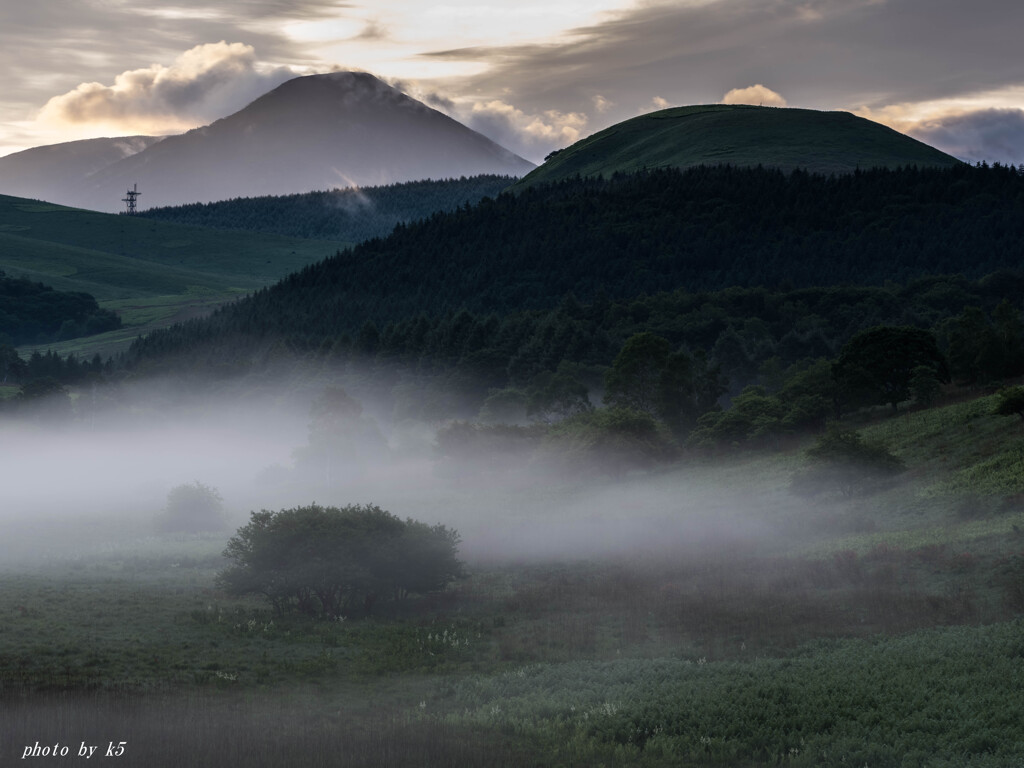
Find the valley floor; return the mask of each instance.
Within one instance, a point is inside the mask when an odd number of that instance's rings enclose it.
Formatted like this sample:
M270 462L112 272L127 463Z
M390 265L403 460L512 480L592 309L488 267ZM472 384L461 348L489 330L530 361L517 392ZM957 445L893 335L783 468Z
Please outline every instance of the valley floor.
M466 532L470 575L443 593L387 607L374 616L328 621L278 616L256 600L227 597L213 585L227 535L145 537L6 568L0 575L0 759L14 762L37 746L105 751L125 744L118 764L148 766L423 766L768 766L1015 766L1024 761L1024 515L1010 486L1018 479L999 457L1018 448L1017 425L993 416L985 399L879 420L862 431L885 439L908 462L908 477L869 496L798 501L786 489L803 453L798 445L693 465L598 488L632 525L668 524L650 510L665 505L679 519L670 546L578 551L527 558L484 552L486 520ZM554 493L567 511L580 489L496 490L508 509ZM608 522L590 508L576 532Z

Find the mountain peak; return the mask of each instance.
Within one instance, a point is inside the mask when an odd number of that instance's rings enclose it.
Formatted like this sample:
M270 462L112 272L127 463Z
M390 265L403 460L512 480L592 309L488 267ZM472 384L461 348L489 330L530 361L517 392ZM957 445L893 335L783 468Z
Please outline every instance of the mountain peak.
M381 106L389 105L396 106L402 105L416 107L427 110L427 106L413 99L369 73L354 71L340 71L331 73L301 76L287 81L250 104L244 111L263 107L268 104L276 106L289 101L299 101L309 107L309 102L320 99L332 100L346 107L374 104Z
M533 165L467 127L364 72L334 72L292 78L234 114L178 136L172 136L136 154L102 168L79 184L54 185L54 194L39 195L52 201L97 210L118 211L126 189L137 183L145 208L266 195L280 195L354 186L372 186L411 181L491 174L520 176L533 169Z
M359 123L365 128L376 130L382 125L396 120L406 121L415 113L425 120L450 119L389 85L369 73L350 71L295 77L257 99L242 110L215 123L277 126L282 129L308 132L309 128L301 128L302 124L313 120L336 125L349 126Z

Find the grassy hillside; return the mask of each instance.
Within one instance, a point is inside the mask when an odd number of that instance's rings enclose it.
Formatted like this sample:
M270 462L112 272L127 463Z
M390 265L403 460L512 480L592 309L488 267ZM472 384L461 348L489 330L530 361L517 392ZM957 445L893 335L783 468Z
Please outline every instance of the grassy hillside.
M636 117L594 134L562 150L517 183L514 189L578 176L606 176L656 168L722 164L777 167L787 171L799 168L821 173L843 173L878 167L893 168L910 165L948 167L961 162L931 147L874 122L847 113L734 105L706 105L672 108Z
M0 195L0 268L10 276L23 277L66 291L84 291L96 297L102 307L117 310L126 326L118 337L81 340L62 346L62 350L104 349L171 321L180 315L190 315L277 280L344 247L344 243L305 240L276 235L227 232L83 210Z

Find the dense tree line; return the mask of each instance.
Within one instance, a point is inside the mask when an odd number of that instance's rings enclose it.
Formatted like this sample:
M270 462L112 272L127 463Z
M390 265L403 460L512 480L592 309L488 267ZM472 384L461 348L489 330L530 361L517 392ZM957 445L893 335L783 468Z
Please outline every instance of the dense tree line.
M380 326L368 320L352 331L319 304L280 304L288 311L276 314L255 302L243 302L206 320L187 323L137 341L121 363L144 370L205 372L215 376L239 375L301 360L314 364L359 370L376 393L391 392L396 417L427 418L500 414L554 421L588 409L587 393L604 394L603 372L614 364L630 337L647 332L662 340L652 354L657 370L648 386L652 393L639 406L680 429L692 427L698 415L724 391L737 395L747 384L758 384L778 393L787 379L819 360L834 360L855 335L878 325L903 326L933 331L950 363L938 379L951 375L958 383L994 381L1024 372L1020 326L1021 278L1008 272L972 281L960 276L924 278L905 285L787 289L736 288L700 293L679 290L615 301L606 294L584 304L570 295L550 310L525 310L502 315L461 310L433 315L422 314ZM705 387L673 402L668 393L681 382ZM967 355L967 334L987 330L970 338L986 340L985 354ZM800 421L817 419L821 409L815 405ZM801 402L802 393L793 391L792 403ZM614 380L607 396L616 400ZM646 401L659 403L658 408L646 408ZM637 408L627 397L621 405Z
M112 311L99 308L95 298L87 293L58 291L42 283L11 277L0 271L0 343L19 345L32 343L43 344L100 333L122 327L120 318Z
M109 407L115 404L105 396L97 396L96 384L109 380L113 365L111 360L103 361L98 354L86 361L73 354L63 357L51 350L44 354L36 351L24 360L12 346L0 344L0 386L18 388L15 396L0 400L0 414L16 412L56 420L69 420L95 413L100 402L105 400ZM69 387L80 387L88 390L88 396L73 402Z
M516 180L511 176L481 175L468 178L418 181L366 188L345 188L280 196L266 196L150 209L140 212L140 216L196 226L264 232L288 236L355 243L389 234L397 224L423 219L438 211L452 211L464 206L475 204L485 197L494 197Z

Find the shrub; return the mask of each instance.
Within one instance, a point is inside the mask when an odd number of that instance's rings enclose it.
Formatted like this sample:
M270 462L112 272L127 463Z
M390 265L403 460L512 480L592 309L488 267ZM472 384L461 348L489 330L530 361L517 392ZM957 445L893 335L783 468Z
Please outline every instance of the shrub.
M177 486L168 491L167 504L163 513L157 520L157 527L164 532L177 533L190 533L223 530L226 524L223 506L223 500L216 489L196 481L192 483Z
M458 533L441 525L430 526L410 519L404 521L374 505L350 505L342 508L313 505L274 512L265 510L251 513L251 521L229 540L224 556L235 563L218 576L218 584L235 595L256 594L267 598L278 613L294 611L314 616L343 616L359 610L369 615L377 599L403 600L410 593L422 594L443 590L450 582L462 575L462 563L457 559Z
M796 473L792 479L791 489L798 494L812 496L834 490L850 497L877 483L902 471L904 467L902 460L890 453L884 446L866 443L858 432L833 426L806 452L808 466Z
M1020 386L1016 386L1004 389L997 393L997 401L993 413L996 415L1008 416L1017 415L1024 421L1024 387Z

